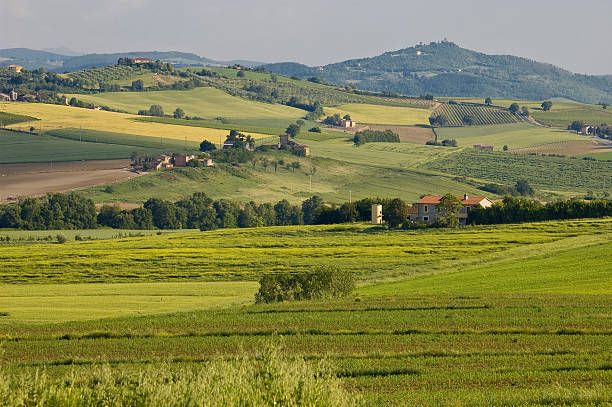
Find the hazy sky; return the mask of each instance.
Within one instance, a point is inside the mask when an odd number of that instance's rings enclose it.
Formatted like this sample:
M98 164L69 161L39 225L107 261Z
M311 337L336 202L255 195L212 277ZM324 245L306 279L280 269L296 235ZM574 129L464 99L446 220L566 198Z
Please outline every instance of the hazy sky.
M463 47L488 53L517 55L555 64L575 72L598 74L612 74L612 47L611 42L612 0L431 0L312 0L308 1L272 0L0 0L0 48L24 47L38 49L64 46L82 52L116 52L121 51L180 50L219 60L246 59L267 62L294 61L312 65L320 65L352 58L371 56L423 42L437 41L445 37Z

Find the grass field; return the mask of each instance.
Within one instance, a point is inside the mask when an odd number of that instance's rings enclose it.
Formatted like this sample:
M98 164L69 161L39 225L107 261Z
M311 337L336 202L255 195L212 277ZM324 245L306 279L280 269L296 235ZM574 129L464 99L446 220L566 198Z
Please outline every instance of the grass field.
M365 405L458 405L481 406L569 405L607 405L612 399L610 387L612 272L608 259L612 229L612 218L414 232L381 230L370 225L348 225L227 230L58 245L59 252L44 245L28 246L29 254L12 247L1 261L0 282L14 281L7 271L7 258L27 258L32 270L20 272L31 282L47 279L49 266L40 267L40 252L51 254L62 263L60 267L77 283L89 282L92 274L77 272L87 262L106 257L101 270L120 257L133 264L130 284L4 284L0 304L0 337L4 337L2 359L4 372L25 375L44 368L47 375L61 381L92 374L101 365L123 377L151 368L171 377L173 372L187 371L214 360L229 360L240 355L253 355L270 341L279 344L287 358L302 357L314 363L326 359L346 390L362 395ZM296 271L313 264L330 262L359 273L361 284L353 296L343 299L217 308L250 302L257 283L239 282L210 283L195 281L197 271L209 263L228 280L243 271L255 274L277 269ZM191 265L189 281L177 281L176 268L150 268L140 260L154 257L158 263ZM160 283L136 283L141 269L144 276L163 279ZM160 270L157 275L149 276L151 269Z
M171 114L177 107L181 107L188 116L197 116L209 119L213 119L217 117L238 118L251 118L260 117L300 119L306 113L302 110L282 105L257 102L231 96L215 88L203 87L187 91L127 92L112 92L95 95L72 95L83 101L106 106L135 113L142 109L147 109L154 104L161 105L167 114Z
M358 149L343 139L313 140L300 138L299 141L309 145L313 155L326 158L301 158L285 153L271 153L266 156L271 160L283 159L287 164L298 160L302 167L296 171L280 166L275 173L273 165L265 169L259 161L254 169L250 163L243 164L240 168L218 163L215 168L195 169L175 169L171 172L158 172L113 185L113 194L106 193L104 187L96 187L83 192L97 202L144 202L152 196L163 196L169 199L182 199L196 192L205 192L212 197L242 201L275 202L284 198L297 203L317 193L330 202L342 203L348 200L350 195L355 199L374 196L398 196L410 201L416 201L423 192L442 193L449 191L459 194L479 192L476 188L456 180L450 175L431 174L425 171L411 169L416 165L450 153L442 148L432 148L411 144L385 143L371 143ZM316 168L316 172L311 181L309 174L311 168ZM317 135L312 138L321 139Z
M441 128L435 129L440 139L456 139L460 147L471 147L475 144L484 144L493 145L496 150L501 151L504 145L507 145L509 149L517 149L534 146L537 146L564 141L579 140L584 141L585 137L572 132L531 126L525 123L516 123L516 124L468 127L452 128Z
M448 269L463 264L487 264L498 258L501 251L525 245L528 250L573 236L580 236L597 231L601 233L593 239L609 239L612 222L608 220L530 225L470 228L456 231L394 232L367 225L314 226L287 228L264 228L182 233L107 240L5 247L0 254L0 282L56 282L61 283L84 282L121 282L190 279L217 280L254 279L266 272L283 272L304 270L314 263L332 264L349 269L368 279L397 277Z
M326 107L324 110L327 115L338 113L341 117L347 114L360 125L363 124L377 124L400 125L426 125L430 122L428 120L431 114L431 110L418 108L403 107L385 106L365 104L345 104L333 107Z
M536 187L548 190L563 191L577 194L581 191L602 190L612 191L612 168L607 162L599 161L588 161L575 158L553 157L541 157L522 154L495 152L480 152L469 149L465 149L447 157L426 163L422 167L428 169L506 184L512 184L523 178Z
M0 128L4 126L25 122L32 122L38 120L35 118L30 116L20 115L9 113L3 111L5 105L3 102L0 106Z
M2 322L33 322L38 323L75 321L169 313L235 306L252 303L258 284L254 282L184 282L180 283L158 282L159 283L87 284L42 284L35 287L20 285L0 285L0 310L9 315L2 318Z
M2 152L0 156L0 164L19 163L55 162L64 161L114 159L121 158L129 158L131 153L136 151L144 155L153 155L159 153L160 149L88 142L81 142L44 135L39 135L12 131L0 130L0 148Z
M606 160L604 161L612 160L612 151L607 151L609 152L593 153L589 154L585 154L584 156L597 159L598 160Z

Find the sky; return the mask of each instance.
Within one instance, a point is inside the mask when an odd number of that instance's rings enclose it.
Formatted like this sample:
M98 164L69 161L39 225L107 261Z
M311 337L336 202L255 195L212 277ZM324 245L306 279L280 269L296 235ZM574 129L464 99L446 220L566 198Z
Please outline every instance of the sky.
M239 59L266 62L298 62L310 65L319 65L351 59L378 55L385 52L445 38L465 48L492 54L511 54L554 64L574 72L593 74L612 74L612 48L609 29L612 12L612 0L460 0L375 0L115 0L89 1L81 0L0 0L0 48L23 47L37 49L65 47L82 53L169 50L192 52L204 57L220 60Z

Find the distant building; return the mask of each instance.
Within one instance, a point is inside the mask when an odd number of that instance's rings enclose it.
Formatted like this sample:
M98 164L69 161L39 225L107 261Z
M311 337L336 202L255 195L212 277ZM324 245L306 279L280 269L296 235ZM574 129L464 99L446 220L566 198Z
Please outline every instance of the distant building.
M10 101L11 99L12 98L8 95L3 93L0 93L0 100L5 101Z
M281 148L289 148L293 150L294 151L300 151L300 150L304 152L304 156L309 156L309 147L306 145L301 144L293 141L289 139L289 136L285 134L286 135L281 135L279 136L280 140L278 146L279 150Z
M473 145L473 148L480 151L493 151L494 147L495 146L490 145L477 144Z
M139 57L138 58L134 58L133 57L132 62L136 64L142 64L151 63L155 62L152 59Z
M596 129L596 126L592 125L585 125L581 128L580 133L586 135L590 135L594 133Z
M173 167L172 160L172 156L170 155L163 154L161 155L157 155L153 157L152 164L152 168L156 170L158 170L164 168L169 168Z
M356 122L353 121L349 119L344 119L344 118L340 120L340 127L347 128L352 128L356 127Z
M432 223L437 219L439 219L443 212L439 211L437 207L442 196L436 196L428 195L419 200L416 204L418 212L415 220L420 223ZM487 198L482 196L478 197L471 197L465 194L461 200L462 207L458 215L460 224L465 224L468 216L472 209L477 206L488 208L494 203Z
M173 163L175 167L186 167L188 162L195 158L195 156L193 155L186 155L179 153L173 155Z
M206 167L210 167L214 166L214 162L212 158L200 158L202 159L197 159Z
M13 90L12 89L9 93L10 99L12 101L17 101L18 99L18 93Z
M371 207L371 223L374 224L382 224L383 218L382 209L382 205L378 204L373 204Z
M5 67L5 68L11 71L13 71L19 73L22 71L23 67L19 65L9 65Z

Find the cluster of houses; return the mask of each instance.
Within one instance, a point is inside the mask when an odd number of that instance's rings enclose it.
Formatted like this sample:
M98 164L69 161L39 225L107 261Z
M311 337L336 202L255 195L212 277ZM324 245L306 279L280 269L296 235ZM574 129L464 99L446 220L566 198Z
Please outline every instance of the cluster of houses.
M179 153L174 153L170 154L163 154L157 155L146 161L149 167L154 170L158 170L166 168L179 167L186 167L190 161L195 160L199 161L203 166L208 167L214 166L214 162L212 158L198 158L194 155L186 155Z
M416 223L431 224L441 217L444 212L437 208L443 196L431 195L426 195L409 208L408 215L409 220ZM480 207L487 208L493 205L493 202L487 198L482 196L469 196L466 193L460 201L462 206L459 212L458 217L459 223L465 225L469 214L476 207ZM372 224L381 224L383 219L382 209L382 205L372 205Z

